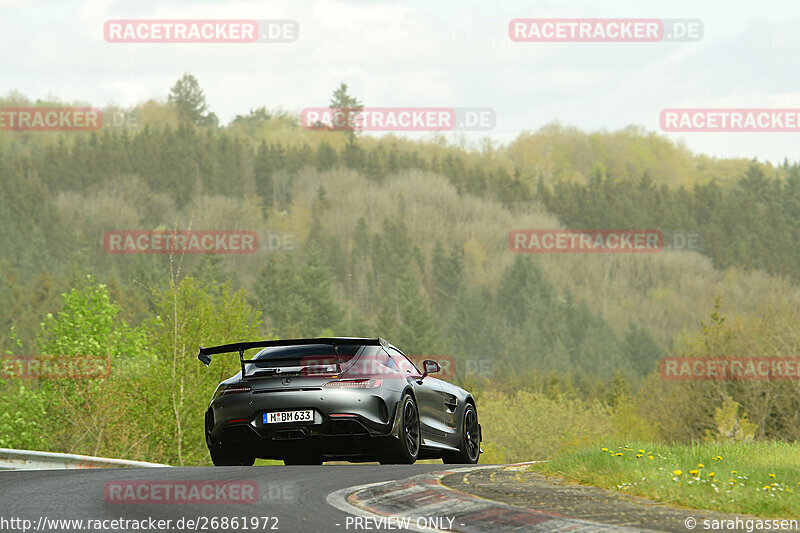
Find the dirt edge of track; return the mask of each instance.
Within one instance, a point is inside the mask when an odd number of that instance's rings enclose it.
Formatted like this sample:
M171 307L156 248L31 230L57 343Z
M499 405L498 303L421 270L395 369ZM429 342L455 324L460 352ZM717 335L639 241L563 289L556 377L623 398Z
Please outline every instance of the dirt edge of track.
M678 508L646 499L596 487L585 486L567 482L557 477L547 476L529 470L529 463L488 469L472 470L465 473L454 473L441 478L440 483L447 488L482 498L530 510L619 527L640 530L683 532L689 531L686 520L690 517L696 521L695 529L703 529L703 520L746 519L757 519L753 516L724 514L708 511Z

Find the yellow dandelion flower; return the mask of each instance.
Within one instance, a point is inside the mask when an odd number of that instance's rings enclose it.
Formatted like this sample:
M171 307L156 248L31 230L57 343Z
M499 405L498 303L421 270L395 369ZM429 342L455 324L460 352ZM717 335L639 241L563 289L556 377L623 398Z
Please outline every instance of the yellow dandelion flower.
M704 465L702 463L698 463L698 468L704 468Z
M636 457L637 458L639 458L644 457L640 454L637 454Z
M651 460L652 460L655 458L651 455L650 454L648 458Z
M602 453L603 452L605 452L609 451L608 448L605 447L601 448Z
M624 454L620 452L621 453L616 453L616 456L623 456Z
M688 472L693 475L697 475L699 472L699 470L695 469L691 470Z
M680 470L674 470L673 473L674 475L678 476L682 475L682 471ZM798 484L800 484L799 482Z
M731 473L733 475L735 475L739 472L735 470L732 470Z
M715 473L713 472L711 472L707 475L710 477L714 477L715 475Z
M775 478L775 474L773 473L769 473L771 474L768 474L770 478Z
M644 449L642 449L638 450L638 452L642 454L646 451Z

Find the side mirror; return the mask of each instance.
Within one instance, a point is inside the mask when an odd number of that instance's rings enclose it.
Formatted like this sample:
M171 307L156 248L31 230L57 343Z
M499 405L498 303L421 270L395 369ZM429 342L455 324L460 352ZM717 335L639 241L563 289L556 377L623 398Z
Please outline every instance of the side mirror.
M437 373L441 371L441 367L437 361L431 360L424 360L423 363L423 378L430 374Z

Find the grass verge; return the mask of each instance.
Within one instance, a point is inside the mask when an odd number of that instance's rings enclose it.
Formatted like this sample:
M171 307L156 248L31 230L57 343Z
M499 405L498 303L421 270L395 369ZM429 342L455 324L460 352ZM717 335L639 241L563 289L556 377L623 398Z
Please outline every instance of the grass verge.
M743 444L657 445L637 443L620 444L612 443L557 455L551 461L534 465L530 469L541 473L557 475L569 481L601 487L687 508L704 509L774 518L798 518L800 514L800 446L782 442L759 442Z

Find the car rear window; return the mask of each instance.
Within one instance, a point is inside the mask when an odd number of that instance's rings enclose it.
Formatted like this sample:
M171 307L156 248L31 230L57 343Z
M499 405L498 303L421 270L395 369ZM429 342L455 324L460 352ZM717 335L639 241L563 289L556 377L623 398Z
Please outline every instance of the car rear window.
M365 347L361 345L339 345L337 350L332 344L313 344L309 345L300 345L269 347L262 350L251 359L258 362L246 366L248 375L260 368L268 368L278 366L314 365L337 362L342 363L348 362Z

